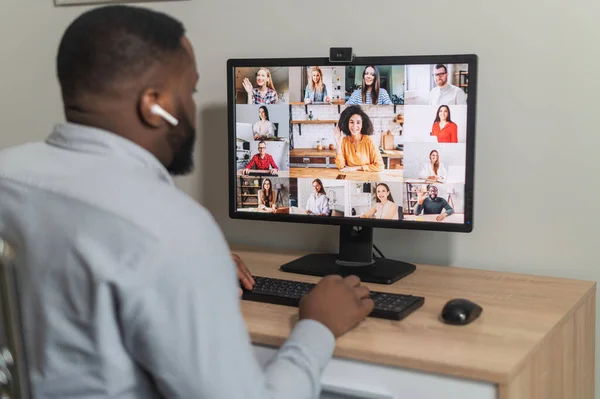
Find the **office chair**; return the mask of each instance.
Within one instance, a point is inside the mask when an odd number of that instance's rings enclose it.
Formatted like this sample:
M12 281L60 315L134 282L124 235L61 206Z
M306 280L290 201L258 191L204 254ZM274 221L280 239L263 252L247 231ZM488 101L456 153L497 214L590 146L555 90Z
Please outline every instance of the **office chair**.
M14 250L0 236L0 399L30 399L30 390L28 372L24 346L24 342L16 282L16 276L14 268Z

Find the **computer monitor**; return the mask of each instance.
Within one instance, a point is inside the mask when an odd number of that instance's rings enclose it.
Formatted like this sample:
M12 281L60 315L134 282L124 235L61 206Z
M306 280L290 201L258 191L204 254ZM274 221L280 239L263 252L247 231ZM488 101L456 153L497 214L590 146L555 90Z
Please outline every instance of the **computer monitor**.
M477 80L477 55L447 55L355 57L347 62L331 62L329 58L287 58L231 59L227 62L229 139L229 213L231 218L278 222L340 225L339 253L308 255L281 266L281 270L321 276L333 273L359 275L364 282L391 283L412 272L416 266L404 262L373 256L373 228L470 232L473 227L473 202L475 127Z

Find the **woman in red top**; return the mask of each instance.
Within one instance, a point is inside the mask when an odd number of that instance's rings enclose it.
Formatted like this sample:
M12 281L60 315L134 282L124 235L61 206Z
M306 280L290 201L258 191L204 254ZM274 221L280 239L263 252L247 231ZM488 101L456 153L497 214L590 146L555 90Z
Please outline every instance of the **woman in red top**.
M457 134L457 125L451 121L450 108L446 105L441 105L438 109L435 120L432 127L431 135L437 137L439 143L458 143Z

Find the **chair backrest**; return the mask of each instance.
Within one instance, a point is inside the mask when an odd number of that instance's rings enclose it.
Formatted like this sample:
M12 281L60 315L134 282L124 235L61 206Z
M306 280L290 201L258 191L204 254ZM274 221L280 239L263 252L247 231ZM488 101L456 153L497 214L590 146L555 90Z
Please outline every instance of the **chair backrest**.
M16 284L16 276L14 268L14 252L7 242L0 237L0 397L14 399L30 399L30 389L28 371L24 345L23 332L18 295Z

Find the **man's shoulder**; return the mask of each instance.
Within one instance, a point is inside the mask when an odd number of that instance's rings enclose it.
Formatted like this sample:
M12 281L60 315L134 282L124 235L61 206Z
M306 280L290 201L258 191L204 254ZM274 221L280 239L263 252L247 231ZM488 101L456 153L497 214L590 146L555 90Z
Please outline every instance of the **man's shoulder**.
M0 184L13 186L25 195L52 198L69 205L74 212L85 214L103 215L132 223L143 229L158 231L166 224L188 224L192 219L199 223L211 217L205 208L171 183L165 181L144 167L128 167L127 164L119 165L114 163L115 159L104 159L100 157L88 156L83 163L80 158L72 158L55 154L56 150L42 142L22 145L0 151Z
M3 167L0 167L0 171L6 171L10 168L23 163L27 159L36 155L36 153L40 151L43 146L43 142L40 141L36 142L31 142L10 147L4 149L0 149L0 164Z
M464 93L463 89L457 86L449 84L451 85L449 85L451 89L451 90L457 94L464 94Z

